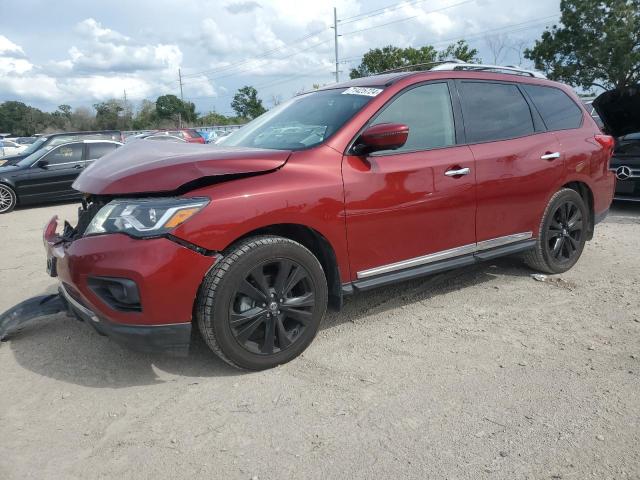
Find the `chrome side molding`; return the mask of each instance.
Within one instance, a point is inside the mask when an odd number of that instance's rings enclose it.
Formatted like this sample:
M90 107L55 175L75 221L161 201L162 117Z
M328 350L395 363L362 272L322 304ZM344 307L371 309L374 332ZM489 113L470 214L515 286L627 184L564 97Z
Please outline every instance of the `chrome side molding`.
M532 232L530 231L500 237L441 251L426 255L405 260L357 272L357 278L362 279L400 270L406 269L439 261L475 253L526 240L532 238Z

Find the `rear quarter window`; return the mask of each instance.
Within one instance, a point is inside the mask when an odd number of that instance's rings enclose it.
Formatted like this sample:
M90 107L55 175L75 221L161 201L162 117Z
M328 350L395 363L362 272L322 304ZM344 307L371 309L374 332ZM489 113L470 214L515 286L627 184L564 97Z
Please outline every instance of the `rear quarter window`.
M460 91L462 98L462 107L466 138L467 143L476 143L521 137L534 133L534 125L529 105L516 85L504 83L477 82L461 81L460 86Z
M528 85L523 85L524 89L531 98L536 108L540 114L548 130L559 130L574 129L580 127L582 120L582 111L566 93L559 89L551 87Z
M106 143L91 143L87 144L88 148L88 152L87 159L91 160L98 159L107 154L115 150L118 146L117 144L104 142Z

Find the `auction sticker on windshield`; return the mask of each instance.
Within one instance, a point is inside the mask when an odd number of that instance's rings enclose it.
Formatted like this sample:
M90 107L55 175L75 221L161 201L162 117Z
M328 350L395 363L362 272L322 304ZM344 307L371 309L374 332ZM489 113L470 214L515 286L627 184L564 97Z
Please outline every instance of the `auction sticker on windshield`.
M379 88L363 87L351 87L342 92L342 94L361 95L367 96L374 97L381 93L384 90Z

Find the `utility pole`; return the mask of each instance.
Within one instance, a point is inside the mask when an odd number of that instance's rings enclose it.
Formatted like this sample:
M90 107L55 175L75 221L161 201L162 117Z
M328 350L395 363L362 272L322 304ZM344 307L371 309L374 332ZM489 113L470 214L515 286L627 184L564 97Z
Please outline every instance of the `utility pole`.
M181 97L180 97L182 104L184 104L183 93L183 87L181 74L181 70L180 68L178 69L179 77L180 93ZM179 128L182 128L182 122L181 113L180 111L178 115L179 117Z
M127 129L128 123L127 118L128 120L128 109L127 98L126 89L124 89L123 108L123 119L124 129Z
M339 65L338 42L338 27L337 10L334 6L334 27L333 25L334 33L335 59L335 75L336 83L340 82L339 81Z

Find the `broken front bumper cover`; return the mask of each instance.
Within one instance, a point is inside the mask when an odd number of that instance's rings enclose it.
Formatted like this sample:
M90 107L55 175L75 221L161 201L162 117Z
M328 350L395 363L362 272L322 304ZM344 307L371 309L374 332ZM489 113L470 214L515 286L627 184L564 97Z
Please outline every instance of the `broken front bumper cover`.
M118 343L136 351L150 353L161 353L179 356L186 356L189 351L192 327L191 323L184 323L164 325L133 325L117 324L101 318L88 308L72 297L63 285L59 286L59 294L65 301L71 314L77 318L89 324L100 334L111 338Z
M72 297L64 287L60 285L58 294L39 296L24 301L0 315L0 340L5 340L18 331L28 322L36 318L62 312L66 312L90 325L100 334L108 337L132 350L149 353L159 353L186 356L189 351L192 327L190 323L148 326L144 325L128 325L116 324L100 317L88 308Z

